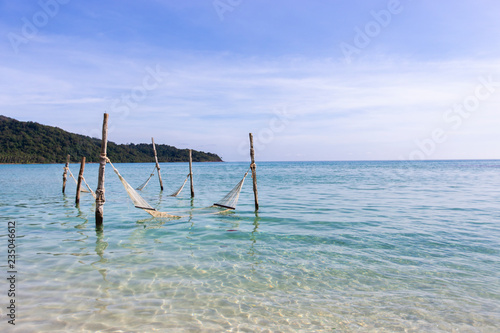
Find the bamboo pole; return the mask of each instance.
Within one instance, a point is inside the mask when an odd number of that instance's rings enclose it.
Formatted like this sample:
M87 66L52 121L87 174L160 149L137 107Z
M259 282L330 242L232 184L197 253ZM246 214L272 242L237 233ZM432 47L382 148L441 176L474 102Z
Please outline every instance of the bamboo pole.
M190 180L191 194L191 198L194 198L194 188L193 181L192 164L192 151L190 148L189 153L189 170Z
M64 168L63 177L63 184L62 191L63 195L65 193L65 189L67 180L67 175L69 168L70 156L68 153L66 163Z
M255 211L258 211L259 207L258 198L257 181L256 172L256 167L254 155L253 140L253 134L249 132L250 144L250 151L251 163L250 167L252 172L253 183L253 187L255 206Z
M155 158L156 166L158 173L159 180L160 184L161 191L163 191L163 185L160 171L160 167L158 161L156 149L154 141L154 139L152 136L152 142L154 153Z
M105 190L104 186L105 174L105 168L107 161L107 145L108 115L109 114L105 113L104 114L102 133L102 138L100 158L99 174L98 179L98 184L96 192L96 209L95 213L96 221L96 228L101 230L103 223L103 206L105 202Z
M78 177L77 186L75 203L78 205L80 200L81 188L81 187L83 176L85 165L85 157L82 157L79 174Z

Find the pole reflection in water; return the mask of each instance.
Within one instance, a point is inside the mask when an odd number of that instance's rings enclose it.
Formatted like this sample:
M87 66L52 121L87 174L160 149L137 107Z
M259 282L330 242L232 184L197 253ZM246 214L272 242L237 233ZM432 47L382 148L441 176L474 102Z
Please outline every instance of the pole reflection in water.
M102 265L106 264L108 261L104 256L105 251L108 246L108 242L104 241L104 234L103 230L96 230L96 237L97 235L96 242L95 251L98 256L99 256L99 260L91 264L102 276L104 281L106 281L106 276L107 270L108 269L99 267L101 263Z
M251 257L257 257L255 256L259 254L256 250L255 246L257 242L258 234L259 222L260 218L257 211L255 211L255 216L253 224L254 228L250 235L251 245L249 250L248 253ZM255 271L256 266L260 264L262 262L258 260L253 262L251 266L253 271L254 269Z

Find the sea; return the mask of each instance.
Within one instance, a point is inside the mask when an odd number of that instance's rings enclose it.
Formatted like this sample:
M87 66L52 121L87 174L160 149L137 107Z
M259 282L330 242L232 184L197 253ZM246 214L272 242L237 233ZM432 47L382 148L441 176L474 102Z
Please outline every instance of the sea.
M106 167L103 229L95 229L95 199L88 193L82 193L79 205L75 204L76 184L70 177L62 194L63 165L0 165L0 273L0 331L5 332L500 332L500 161L495 160L445 161L259 162L256 168L259 206L256 213L251 175L246 178L235 211L223 211L209 206L221 199L242 179L249 167L249 162L193 163L195 197L191 199L189 181L177 197L168 196L182 185L189 171L188 163L161 163L161 172L164 188L161 192L157 175L138 193L156 210L182 216L178 218L154 218L144 210L136 208L110 165ZM154 163L118 164L114 166L132 187L137 187L147 179L154 168ZM84 172L85 180L94 191L97 186L98 164L86 164ZM71 173L77 177L80 164L70 164Z

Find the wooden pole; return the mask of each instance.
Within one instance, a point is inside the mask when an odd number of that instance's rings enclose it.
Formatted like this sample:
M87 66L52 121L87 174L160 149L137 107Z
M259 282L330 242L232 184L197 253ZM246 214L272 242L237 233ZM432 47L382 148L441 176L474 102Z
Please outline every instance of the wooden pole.
M155 158L156 166L158 173L159 180L160 184L161 191L163 191L163 185L160 171L160 167L158 161L157 154L154 141L154 139L152 136L152 142L154 153Z
M75 202L78 206L80 200L81 188L81 187L83 176L85 165L85 157L82 157L79 174L77 184L76 197Z
M258 211L259 207L258 199L257 182L256 171L256 167L254 155L253 140L253 134L249 132L250 144L250 151L251 163L250 167L252 172L253 183L253 187L255 206L255 211Z
M190 180L191 194L191 198L195 197L194 196L194 188L193 181L192 164L192 151L190 148L189 153L189 162Z
M103 223L103 206L105 202L105 190L104 186L105 174L105 168L107 161L107 133L108 125L107 127L108 119L109 114L105 113L104 114L102 133L102 138L100 158L99 174L98 179L98 184L96 192L96 209L95 213L96 221L96 228L101 230Z
M70 156L68 153L67 157L66 164L64 168L63 179L63 184L62 191L63 195L65 193L65 189L67 180L67 175L69 168Z

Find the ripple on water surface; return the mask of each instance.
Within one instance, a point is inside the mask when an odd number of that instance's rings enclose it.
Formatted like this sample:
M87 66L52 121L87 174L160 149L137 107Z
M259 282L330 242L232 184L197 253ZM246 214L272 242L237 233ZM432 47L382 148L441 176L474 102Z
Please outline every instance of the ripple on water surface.
M251 181L245 182L237 210L226 215L198 214L176 220L154 219L133 206L114 174L110 173L106 179L105 225L102 233L95 230L93 197L83 193L79 208L74 206L75 185L69 181L66 196L61 195L62 165L22 166L0 165L0 219L17 221L18 269L22 274L19 296L19 326L28 331L134 331L219 332L223 331L346 332L428 331L433 332L494 332L500 322L500 214L497 208L500 201L500 161L454 161L450 162L323 162L259 163L258 176L261 208L258 215L254 214ZM183 211L208 206L219 199L237 183L248 167L245 163L194 163L197 196L191 201L186 190L177 198L161 194L153 180L140 194L161 211ZM121 174L133 185L139 185L149 174L150 164L116 164ZM188 166L183 163L164 165L166 193L182 184ZM86 175L97 174L97 165L89 164L85 170ZM8 236L6 230L0 237L5 242ZM89 183L93 188L92 177L87 176Z

